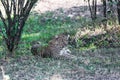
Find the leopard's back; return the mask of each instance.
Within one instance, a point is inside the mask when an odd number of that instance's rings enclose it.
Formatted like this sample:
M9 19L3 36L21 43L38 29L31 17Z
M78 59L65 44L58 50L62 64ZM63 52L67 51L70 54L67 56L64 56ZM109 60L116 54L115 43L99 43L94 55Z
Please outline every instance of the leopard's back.
M68 36L64 34L61 34L56 36L47 44L50 46L48 46L51 52L51 54L53 57L57 57L62 49L68 45Z

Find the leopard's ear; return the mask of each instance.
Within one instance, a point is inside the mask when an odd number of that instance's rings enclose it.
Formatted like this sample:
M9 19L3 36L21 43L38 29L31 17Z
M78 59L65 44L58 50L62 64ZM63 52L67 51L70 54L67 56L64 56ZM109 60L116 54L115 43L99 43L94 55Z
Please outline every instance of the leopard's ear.
M40 44L41 46L41 42L39 41L32 41L30 44L31 46L36 44Z
M58 37L58 35L55 35L56 40Z
M70 39L70 35L68 34L67 36L67 40L69 40Z

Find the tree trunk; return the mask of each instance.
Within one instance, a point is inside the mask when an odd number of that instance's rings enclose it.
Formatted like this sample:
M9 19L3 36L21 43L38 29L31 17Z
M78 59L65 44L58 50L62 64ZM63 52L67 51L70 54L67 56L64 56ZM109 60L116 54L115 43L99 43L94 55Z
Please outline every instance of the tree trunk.
M106 19L106 10L107 12L106 7L106 0L103 0L103 15Z
M21 38L22 33L23 29L24 26L26 21L33 6L38 0L0 0L0 1L2 4L6 14L7 18L4 18L2 11L0 9L0 17L4 25L2 28L6 30L1 32L4 33L3 36L4 39L8 50L10 53L13 53L14 49L16 49ZM12 14L13 16L13 17L11 16Z
M104 15L103 23L104 29L107 30L107 5L106 0L103 0L103 17Z
M118 18L119 26L120 24L120 1L118 0L117 8Z

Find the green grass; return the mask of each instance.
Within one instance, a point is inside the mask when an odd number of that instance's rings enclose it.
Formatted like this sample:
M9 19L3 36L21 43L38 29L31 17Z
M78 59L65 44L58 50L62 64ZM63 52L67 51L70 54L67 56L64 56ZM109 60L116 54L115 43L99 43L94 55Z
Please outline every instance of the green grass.
M31 45L30 45L32 41L39 41L43 43L43 44L47 44L52 37L58 34L66 32L70 34L71 35L75 34L77 29L83 26L82 25L80 22L82 21L82 22L86 20L84 19L82 19L82 18L76 22L76 21L71 20L69 17L65 17L64 19L60 16L59 16L56 18L52 17L53 13L49 12L45 13L47 14L35 15L37 14L31 14L26 22L25 26L24 27L21 40L16 53L19 54L31 54L29 50L30 50ZM2 39L1 34L0 36L0 40L1 44L3 42ZM1 21L0 20L0 24L1 28L3 26ZM1 51L3 51L2 48Z
M47 44L51 39L54 36L58 34L66 32L70 34L71 36L76 34L76 33L79 27L80 28L93 28L93 27L90 20L89 20L85 18L80 17L78 20L73 20L68 17L62 16L61 15L56 17L53 17L54 13L52 12L47 12L44 14L40 14L42 15L36 14L30 14L30 15L24 27L21 40L17 50L16 49L16 53L17 55L21 55L24 54L22 55L30 54L31 56L30 50L31 44L30 46L31 42L36 41L40 41L43 45L47 45ZM100 45L106 45L110 44L106 41L101 41L99 45L95 45L94 42L100 39L98 38L93 38L89 41L91 42L86 42L85 46L82 41L83 40L78 40L77 44L77 48L81 50L86 50L95 49ZM1 43L0 45L2 46L3 41L0 33L0 43ZM1 46L0 52L2 53L4 52ZM4 26L3 25L1 21L0 22L0 27ZM98 27L97 24L96 27ZM87 36L83 37L86 38L86 37Z

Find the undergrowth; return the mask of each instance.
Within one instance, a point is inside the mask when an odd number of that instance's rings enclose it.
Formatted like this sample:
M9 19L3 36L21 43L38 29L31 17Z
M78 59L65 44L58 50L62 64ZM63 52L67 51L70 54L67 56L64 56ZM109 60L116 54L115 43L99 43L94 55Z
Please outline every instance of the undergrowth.
M47 45L47 44L52 37L58 34L67 32L68 33L72 36L75 36L76 32L80 29L82 30L82 29L92 29L92 30L96 28L100 28L99 27L96 23L96 26L93 27L91 21L89 21L85 18L79 17L79 19L75 20L68 18L70 17L61 16L63 15L56 16L55 17L53 12L46 12L45 14L41 14L31 13L27 21L23 30L22 38L19 45L17 50L15 52L16 55L31 55L30 49L31 45L32 42L34 41L38 41L42 43L43 45ZM105 47L103 46L108 46L109 44L110 43L106 40L102 40L102 37L105 36L109 36L108 38L112 37L108 35L110 34L106 34L101 37L101 35L96 36L98 37L86 38L90 36L85 35L83 38L78 40L76 44L77 44L76 48L82 50L94 49L98 48L102 46ZM3 46L4 41L3 41L0 33L0 52L4 54L6 50ZM0 22L0 26L3 26L1 20ZM83 30L83 32L86 31L84 30ZM119 33L118 36L119 38Z

